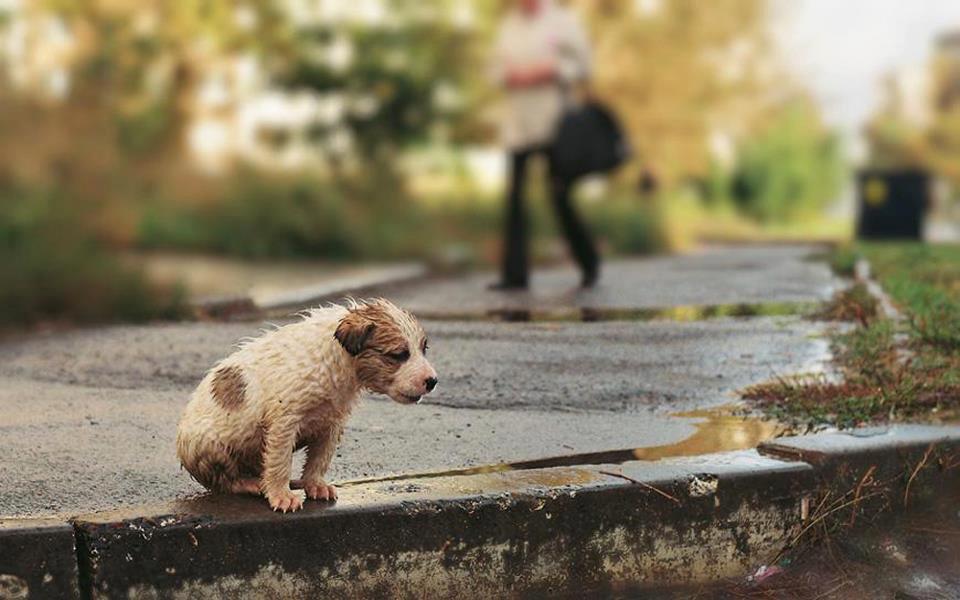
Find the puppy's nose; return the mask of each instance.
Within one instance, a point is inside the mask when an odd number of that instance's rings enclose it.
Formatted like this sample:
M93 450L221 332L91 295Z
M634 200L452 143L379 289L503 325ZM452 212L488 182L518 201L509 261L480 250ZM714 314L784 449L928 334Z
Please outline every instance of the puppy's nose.
M425 386L428 393L432 391L436 386L438 382L437 378L433 377L425 379Z

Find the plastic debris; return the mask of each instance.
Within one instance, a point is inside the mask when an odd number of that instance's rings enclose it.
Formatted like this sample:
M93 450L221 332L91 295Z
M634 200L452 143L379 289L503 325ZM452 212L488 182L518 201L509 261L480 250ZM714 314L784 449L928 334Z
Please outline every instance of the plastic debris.
M769 566L765 565L761 565L754 574L747 577L748 582L760 583L770 578L783 572L781 567L774 565Z

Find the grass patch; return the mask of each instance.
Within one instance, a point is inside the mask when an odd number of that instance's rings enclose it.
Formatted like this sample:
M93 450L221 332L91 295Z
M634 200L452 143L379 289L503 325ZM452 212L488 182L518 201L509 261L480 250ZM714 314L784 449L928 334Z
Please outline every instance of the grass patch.
M857 322L856 328L848 332L834 335L833 344L841 381L809 376L784 378L748 388L742 394L773 415L791 422L812 425L827 423L847 427L870 421L929 418L960 407L960 248L948 246L927 246L916 244L869 244L837 251L843 255L831 258L841 264L850 264L849 255L863 256L870 260L875 275L906 314L906 322L898 323L879 316L876 302L862 285L856 285L834 298L821 312L821 317Z
M837 274L844 277L853 277L855 274L856 263L859 257L858 253L851 246L842 246L829 253L827 259L833 271Z
M960 245L931 245L915 243L895 244L864 244L856 246L856 250L870 261L875 276L895 301L905 309L909 322L911 336L920 343L933 346L943 352L952 353L960 352Z
M830 423L844 428L872 421L924 418L945 410L957 408L960 398L960 358L926 351L907 356L895 341L890 321L882 320L865 327L860 327L836 340L837 358L842 374L842 381L833 381L823 376L804 376L783 378L748 388L743 394L773 416L791 423L812 426Z
M855 321L865 326L879 315L879 302L870 294L865 285L858 283L839 292L822 308L814 314L814 318L831 321Z

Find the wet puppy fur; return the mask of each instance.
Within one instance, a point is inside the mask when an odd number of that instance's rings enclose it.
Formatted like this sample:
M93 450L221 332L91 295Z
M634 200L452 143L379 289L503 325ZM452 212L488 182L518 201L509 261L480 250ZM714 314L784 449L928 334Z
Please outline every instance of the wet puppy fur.
M400 404L415 404L437 385L437 374L426 358L427 337L414 315L381 298L342 306L335 305L306 312L302 320L244 342L236 352L218 363L200 382L185 410L178 427L177 450L182 465L201 485L215 492L263 494L273 509L284 512L301 508L303 500L291 490L302 487L308 499L334 500L338 492L324 479L347 420L363 391L385 394ZM306 447L306 460L300 479L291 481L293 451Z

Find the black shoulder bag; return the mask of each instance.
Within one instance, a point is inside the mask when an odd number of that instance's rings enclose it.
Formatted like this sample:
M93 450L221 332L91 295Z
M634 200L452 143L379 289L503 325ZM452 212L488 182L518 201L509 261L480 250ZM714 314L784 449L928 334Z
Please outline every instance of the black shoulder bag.
M578 105L568 105L559 123L551 148L551 159L556 173L570 179L575 179L586 175L610 172L628 160L631 155L630 144L618 120L611 110L600 102L592 100Z

